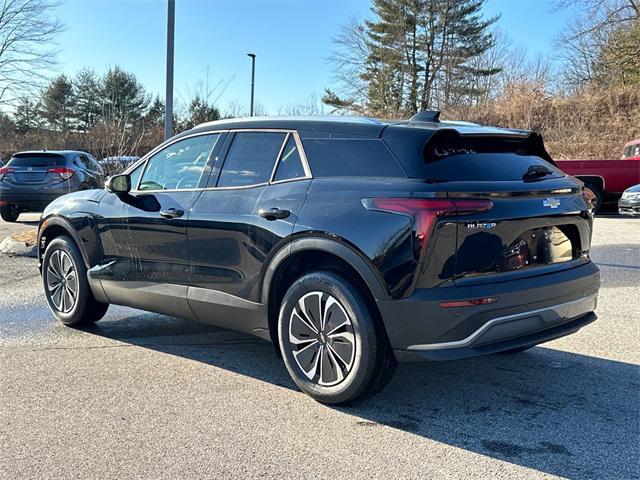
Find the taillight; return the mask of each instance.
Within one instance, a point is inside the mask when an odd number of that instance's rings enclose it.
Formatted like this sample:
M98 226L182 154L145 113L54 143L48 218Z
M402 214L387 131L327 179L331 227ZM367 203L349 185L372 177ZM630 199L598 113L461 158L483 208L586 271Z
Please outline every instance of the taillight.
M13 172L13 169L9 167L3 167L1 168L0 169L0 181L2 181L6 175L8 175Z
M595 194L592 190L587 187L584 187L582 193L584 198L587 203L587 204L591 206L590 210L591 210L595 209L597 198Z
M407 215L413 218L419 252L420 256L425 250L437 220L441 217L455 215L463 215L488 211L492 208L493 204L490 200L480 199L438 199L432 198L428 199L408 198L368 198L362 200L364 206L369 209Z
M59 174L62 179L65 180L69 179L74 173L74 170L70 168L64 167L57 167L48 169L49 174L50 173L55 173Z

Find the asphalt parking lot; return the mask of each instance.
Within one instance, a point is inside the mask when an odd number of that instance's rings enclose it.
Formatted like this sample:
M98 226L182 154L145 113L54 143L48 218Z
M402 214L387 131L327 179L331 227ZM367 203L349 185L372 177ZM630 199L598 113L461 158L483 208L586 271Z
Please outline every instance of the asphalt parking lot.
M335 408L320 405L298 391L269 343L245 335L122 307L112 307L106 318L90 329L76 330L55 324L45 304L35 259L0 257L0 478L292 478L520 478L631 479L640 477L640 220L614 217L596 219L592 257L601 266L603 283L598 308L599 320L578 333L515 356L496 356L446 363L400 365L390 386L381 394L356 406ZM8 226L0 221L0 239L8 233Z

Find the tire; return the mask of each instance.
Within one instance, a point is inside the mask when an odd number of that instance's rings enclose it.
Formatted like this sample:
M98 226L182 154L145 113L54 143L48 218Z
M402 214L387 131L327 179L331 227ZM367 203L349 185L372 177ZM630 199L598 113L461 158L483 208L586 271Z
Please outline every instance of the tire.
M0 215L5 222L9 222L13 223L19 218L20 212L18 206L14 205L5 205L0 208Z
M529 346L524 346L511 349L500 352L499 353L499 354L504 355L510 355L520 353L531 349L535 347L537 345L527 345Z
M78 247L73 240L65 236L61 236L52 240L47 247L42 261L42 276L45 295L50 308L55 317L62 323L68 326L77 327L89 325L101 319L107 312L109 304L98 302L93 295L87 280L87 270ZM66 278L61 283L60 278ZM75 297L72 291L75 287Z
M347 276L335 272L321 271L307 274L297 280L285 294L280 310L278 325L278 339L285 365L292 378L301 390L320 402L330 404L343 404L367 397L383 389L391 378L395 367L395 361L382 324L378 318L375 309L369 306L354 282L349 280ZM320 318L326 318L325 324Z

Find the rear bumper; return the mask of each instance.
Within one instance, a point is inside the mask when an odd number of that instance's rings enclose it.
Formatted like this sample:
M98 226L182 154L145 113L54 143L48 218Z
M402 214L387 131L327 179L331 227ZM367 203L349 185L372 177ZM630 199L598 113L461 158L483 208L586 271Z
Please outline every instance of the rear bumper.
M567 270L508 282L462 287L448 287L419 290L406 299L391 301L378 301L379 306L392 347L398 361L433 360L447 360L482 355L545 342L574 332L596 319L595 312L600 281L599 271L595 264L589 263ZM493 304L448 308L441 308L440 302L446 301L483 298L498 297L497 301Z
M620 214L625 215L629 215L640 216L640 200L623 200L621 199L618 203L618 210Z
M0 206L7 205L16 205L24 210L41 211L50 203L57 198L68 193L70 189L52 189L38 190L34 189L24 190L0 190Z

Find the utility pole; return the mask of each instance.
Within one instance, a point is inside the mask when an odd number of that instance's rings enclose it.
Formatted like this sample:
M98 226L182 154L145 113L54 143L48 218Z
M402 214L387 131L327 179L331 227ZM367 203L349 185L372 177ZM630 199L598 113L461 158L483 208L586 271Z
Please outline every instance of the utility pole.
M252 53L248 53L247 55L252 58L252 63L251 86L250 109L250 116L254 116L254 101L255 79L255 62L256 54Z
M167 35L167 47L166 70L166 84L165 107L165 130L164 134L165 140L173 136L173 89L174 67L174 41L175 19L175 0L168 0Z

